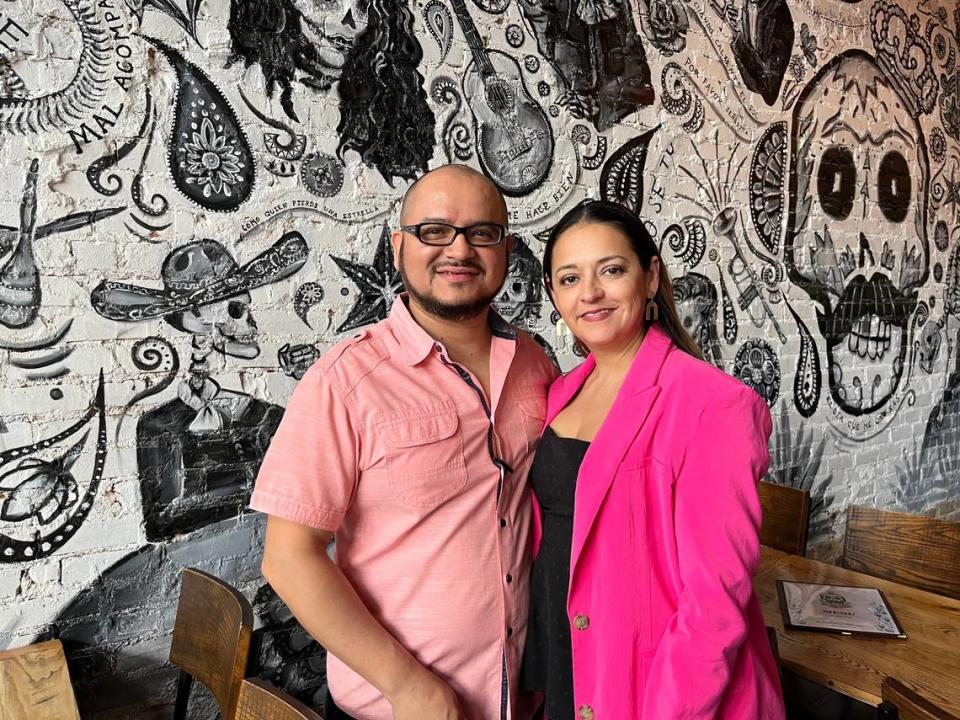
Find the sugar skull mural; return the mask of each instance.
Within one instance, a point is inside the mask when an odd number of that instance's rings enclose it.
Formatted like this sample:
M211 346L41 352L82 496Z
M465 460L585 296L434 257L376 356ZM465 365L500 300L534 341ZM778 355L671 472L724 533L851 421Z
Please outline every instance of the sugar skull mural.
M918 300L918 288L928 279L929 253L926 225L930 168L915 99L866 52L855 50L840 55L822 68L802 91L794 107L791 137L790 207L784 252L789 278L817 304L819 329L825 341L830 391L837 406L853 416L869 413L881 408L895 392L903 374L910 333L909 322Z

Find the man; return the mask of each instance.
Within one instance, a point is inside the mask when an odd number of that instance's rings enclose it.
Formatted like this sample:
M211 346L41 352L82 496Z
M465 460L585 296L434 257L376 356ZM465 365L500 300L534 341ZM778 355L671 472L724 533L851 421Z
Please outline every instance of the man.
M408 190L401 212L401 228L391 235L394 257L408 293L396 300L388 318L331 349L308 371L296 389L262 467L250 505L269 514L263 573L305 628L328 650L327 720L353 716L370 720L526 720L527 710L514 690L526 632L531 521L527 475L544 416L546 391L557 371L534 341L504 323L489 307L505 279L512 240L506 233L506 207L498 189L480 173L464 166L446 166L428 173ZM335 561L327 558L326 547L336 537Z

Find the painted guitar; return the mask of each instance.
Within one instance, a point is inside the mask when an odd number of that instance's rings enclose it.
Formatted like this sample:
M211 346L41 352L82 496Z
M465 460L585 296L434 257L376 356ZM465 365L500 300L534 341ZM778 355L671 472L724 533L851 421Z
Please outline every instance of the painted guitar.
M464 0L452 0L452 4L473 56L462 80L463 90L476 124L476 144L481 165L486 173L506 195L517 196L529 193L544 181L552 165L554 141L548 118L542 108L533 99L525 85L518 62L505 53L484 47Z

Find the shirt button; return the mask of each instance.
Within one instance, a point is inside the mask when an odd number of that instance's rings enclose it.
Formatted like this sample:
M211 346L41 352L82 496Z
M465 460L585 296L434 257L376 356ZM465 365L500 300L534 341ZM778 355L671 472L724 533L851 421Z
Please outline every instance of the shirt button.
M506 581L508 584L511 583L513 578L511 574L507 574L506 577Z
M578 709L578 717L582 720L593 720L594 716L594 712L592 708L588 705L581 705Z
M574 625L576 629L580 630L584 630L588 628L590 623L589 617L583 614L577 614L574 619Z
M507 636L510 637L511 637L513 633L513 629L512 627L508 627L507 630Z
M507 526L507 523L506 519L501 518L500 521L500 527L503 528Z

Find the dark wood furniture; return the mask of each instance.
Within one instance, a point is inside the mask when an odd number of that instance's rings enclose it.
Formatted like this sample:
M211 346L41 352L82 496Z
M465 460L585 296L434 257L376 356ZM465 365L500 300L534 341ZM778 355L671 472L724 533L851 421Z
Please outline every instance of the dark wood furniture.
M879 708L879 720L960 720L958 717L939 708L895 678L888 677L884 680L881 688L883 700Z
M792 554L805 555L810 509L810 494L806 491L765 481L760 481L758 491L763 515L760 533L761 544Z
M323 720L322 716L282 691L274 687L264 680L250 678L242 681L237 710L234 720Z
M884 511L866 507L850 506L847 511L847 520L843 553L843 566L849 569L954 598L960 598L960 523L941 520L924 516Z
M800 556L788 554L765 547L761 549L761 562L754 579L754 587L761 601L766 625L777 629L781 668L875 707L882 702L881 684L890 675L945 711L960 715L960 642L960 601ZM826 584L876 587L883 591L907 636L906 640L855 636L851 637L803 630L784 630L776 584L777 579Z
M180 596L169 657L171 662L180 669L174 716L174 720L185 720L190 691L194 679L198 680L209 689L217 702L224 720L234 719L241 682L246 670L253 626L253 612L250 603L234 588L216 577L192 568L182 571Z

